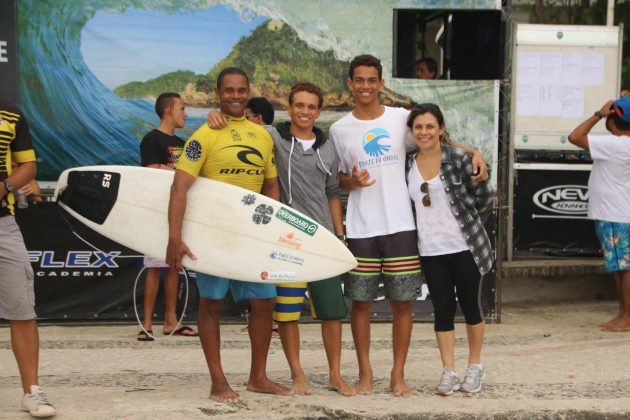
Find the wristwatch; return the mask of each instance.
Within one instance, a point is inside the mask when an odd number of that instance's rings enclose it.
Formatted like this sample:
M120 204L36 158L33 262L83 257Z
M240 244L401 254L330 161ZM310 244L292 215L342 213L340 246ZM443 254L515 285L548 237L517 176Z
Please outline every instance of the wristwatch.
M6 178L2 181L8 194L8 193L12 193L14 191L13 184Z
M338 239L343 240L341 241L346 241L346 235L344 234L340 234L336 235Z
M595 111L593 115L601 119L602 118L604 118L604 115L600 112L602 111L598 110L596 111Z

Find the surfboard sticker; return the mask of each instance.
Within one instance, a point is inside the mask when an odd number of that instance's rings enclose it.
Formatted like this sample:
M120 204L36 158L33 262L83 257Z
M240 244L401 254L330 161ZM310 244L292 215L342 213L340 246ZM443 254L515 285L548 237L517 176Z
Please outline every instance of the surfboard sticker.
M281 251L272 251L271 255L270 253L270 258L273 260L280 260L289 262L293 264L299 265L303 265L304 263L304 258L286 253Z
M304 217L299 215L285 207L281 207L276 213L276 218L277 218L292 226L305 233L312 236L317 232L318 226L315 222L311 221Z
M256 201L256 196L253 194L248 194L244 196L241 201L243 204L248 206L254 204Z
M272 220L271 217L274 211L272 206L267 205L263 204L259 204L255 209L252 218L255 224L268 224Z
M296 272L288 271L281 271L283 272L278 271L274 272L274 271L269 272L267 271L263 271L260 276L262 280L296 280Z
M289 233L283 234L278 238L278 242L282 244L290 247L294 249L299 251L302 245L303 241L303 239L295 235L295 232L287 232Z

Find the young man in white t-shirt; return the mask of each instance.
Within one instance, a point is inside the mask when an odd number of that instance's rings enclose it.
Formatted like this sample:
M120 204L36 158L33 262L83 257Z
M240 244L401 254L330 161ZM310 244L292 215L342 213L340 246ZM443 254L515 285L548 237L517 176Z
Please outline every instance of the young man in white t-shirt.
M623 96L615 101L609 101L598 111L578 126L569 136L569 141L576 146L590 151L593 165L589 179L589 202L588 217L594 220L597 235L602 245L606 271L612 273L619 298L619 311L616 317L600 325L602 331L630 331L630 96ZM606 118L606 127L611 135L590 135L590 131L602 118Z
M370 55L361 55L354 58L350 65L347 84L355 99L355 109L331 126L330 134L340 157L340 186L350 191L346 216L346 232L349 247L360 265L349 273L345 285L345 293L352 299L351 324L359 365L359 381L356 385L357 394L370 394L372 390L372 370L369 359L371 306L378 293L379 282L383 280L386 296L390 301L393 318L393 341L394 363L391 373L390 389L395 396L408 396L413 393L404 380L404 370L412 329L412 301L420 294L420 263L416 239L415 223L405 180L405 153L415 148L415 143L406 125L409 110L380 105L379 94L384 85L380 60ZM475 153L474 165L481 168L478 176L487 178L485 163L478 153L471 149L466 150Z

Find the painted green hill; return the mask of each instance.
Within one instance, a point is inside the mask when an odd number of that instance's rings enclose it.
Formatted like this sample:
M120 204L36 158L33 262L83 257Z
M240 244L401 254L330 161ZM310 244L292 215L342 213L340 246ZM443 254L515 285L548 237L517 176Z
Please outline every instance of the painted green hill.
M198 75L190 71L178 71L165 74L145 82L131 82L116 88L113 92L126 99L154 97L165 91L180 92L186 103L193 106L213 106L216 102L214 91L216 84L216 78L221 69L230 66L242 68L250 77L253 96L264 96L277 105L284 106L291 86L298 82L307 80L319 85L327 96L326 102L332 105L347 103L349 98L345 86L348 63L336 59L332 51L319 51L312 48L299 38L295 30L282 22L270 20L260 25L248 36L240 39L228 56L215 65L207 75Z
M304 41L299 38L295 30L288 25L278 21L267 21L255 29L250 36L241 38L227 57L216 64L207 76L200 78L197 84L197 90L209 92L210 88L214 89L216 78L221 69L229 66L242 68L250 77L252 84L256 86L264 93L274 90L276 94L288 93L288 89L295 83L307 80L317 85L326 93L340 93L345 91L345 80L349 63L336 59L332 51L319 51L312 48Z
M200 76L190 71L178 70L178 71L167 73L145 82L131 82L120 86L114 89L114 93L123 98L130 99L153 97L157 97L160 93L167 92L179 92L184 91L188 83L195 83Z

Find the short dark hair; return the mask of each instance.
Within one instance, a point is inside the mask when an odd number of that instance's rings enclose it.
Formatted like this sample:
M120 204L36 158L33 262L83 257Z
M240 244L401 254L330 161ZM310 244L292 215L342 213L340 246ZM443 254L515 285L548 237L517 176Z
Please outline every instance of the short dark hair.
M435 104L431 103L424 103L419 105L412 109L408 117L407 122L407 126L412 130L414 121L419 115L428 114L426 113L433 115L436 119L440 127L445 129L444 134L440 139L441 142L452 145L452 142L446 130L444 116L439 106Z
M351 62L349 68L349 72L348 74L350 79L352 79L354 74L355 69L360 66L374 67L378 70L379 80L383 79L382 78L382 68L381 61L377 58L371 55L366 54L362 55L357 55Z
M155 111L161 120L162 119L166 108L173 106L176 98L182 99L178 93L172 92L166 92L160 94L156 100L155 105Z
M271 125L273 122L275 114L272 104L264 97L252 97L248 102L246 106L248 108L256 115L261 115L263 122L267 125Z
M608 129L608 124L610 120L612 120L617 128L618 129L622 131L630 131L630 122L624 120L618 115L614 112L612 112L612 113L608 115L606 122L606 126Z
M307 92L313 94L317 96L319 101L318 104L318 109L321 109L323 105L323 95L320 88L316 85L310 82L301 82L294 85L291 89L289 96L289 102L290 106L293 103L294 95L299 92Z
M416 68L422 63L424 63L429 71L433 73L435 79L437 76L438 66L436 60L430 57L424 57L416 62Z
M246 80L248 85L249 85L249 79L247 75L242 69L234 67L228 67L221 70L221 71L217 77L217 84L216 86L218 90L221 86L221 83L224 77L224 76L229 75L235 74L243 76Z

